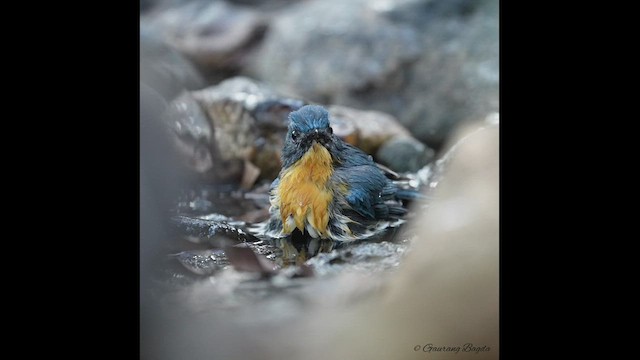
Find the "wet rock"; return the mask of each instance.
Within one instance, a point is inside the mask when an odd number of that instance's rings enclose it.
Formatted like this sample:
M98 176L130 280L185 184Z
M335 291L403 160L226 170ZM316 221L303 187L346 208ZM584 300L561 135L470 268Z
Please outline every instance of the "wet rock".
M315 273L321 276L332 274L337 274L346 271L365 271L380 272L397 267L404 256L409 244L405 242L396 243L384 241L375 243L365 242L334 250L328 253L321 253L314 257L307 260L306 264L312 267Z
M240 246L245 244L239 244L239 245L225 248L225 252L232 266L238 271L252 272L259 273L264 276L272 276L276 271L276 265L262 255L254 253L252 249L246 246Z
M207 116L202 109L199 104L190 93L185 91L172 102L163 117L166 123L167 128L176 150L185 164L194 172L203 176L212 175L216 147L213 147L213 132Z
M276 177L281 168L280 156L288 123L288 114L307 103L306 101L281 95L265 84L243 77L235 77L205 89L184 93L172 102L165 119L175 138L176 146L192 170L213 181L232 181L240 184L243 189L249 189L260 180L270 181ZM434 151L418 141L393 116L377 111L366 111L332 104L329 108L330 121L336 135L374 156L375 160L395 171L416 171L433 159Z
M164 119L173 137L176 148L191 170L201 175L201 180L216 182L233 182L241 184L243 189L250 189L258 179L274 179L280 169L280 154L287 125L287 117L289 112L303 105L303 101L284 97L262 84L243 77L237 77L199 91L185 92L171 103Z
M406 174L413 186L419 188L424 189L428 192L432 192L438 185L443 178L449 165L454 158L459 148L463 146L465 142L474 137L477 132L481 132L488 128L493 128L499 126L499 113L493 112L486 115L483 119L479 118L474 122L475 126L475 130L471 131L463 137L452 143L444 149L443 154L434 162L424 167L414 174Z
M197 1L170 7L162 7L143 16L140 21L156 32L173 48L177 50L193 61L208 75L212 72L236 69L241 66L254 44L260 39L266 28L266 24L260 15L252 9L231 4L224 1Z
M435 152L413 137L409 131L399 123L393 116L377 111L363 111L343 106L333 105L328 107L331 123L335 133L340 137L370 154L374 155L375 160L389 167L393 170L401 172L417 171L433 159Z
M224 222L230 225L235 226L242 226L246 225L244 221L234 220L233 218L220 214L214 213L210 213L210 214L198 216L199 219L210 221L220 222Z
M394 24L380 16L366 6L364 1L319 0L302 2L282 11L274 20L261 48L247 70L251 74L268 82L279 85L281 90L292 92L319 103L331 103L336 94L354 91L362 91L367 88L384 85L393 73L402 71L402 67L416 59L420 52L418 34L412 29L406 26Z
M229 244L245 242L259 242L260 240L253 235L241 229L241 226L231 224L224 220L211 220L200 218L184 216L179 215L171 218L172 225L183 235L196 238L209 240L214 246L224 246Z
M197 275L210 275L230 264L223 250L205 250L197 251L193 251L184 251L177 254L171 255L173 257L182 264L185 268Z
M192 212L197 213L206 213L210 212L214 210L213 203L210 201L206 199L200 198L196 198L188 203L188 207Z
M400 137L411 138L410 132L405 128L391 115L377 111L366 111L338 105L332 105L327 108L330 115L330 121L335 133L344 139L352 133L357 134L357 140L351 143L369 154L374 154L380 148L382 144L392 138ZM338 133L344 133L343 137ZM343 129L350 129L348 131Z
M190 90L198 89L204 86L204 79L200 73L191 63L178 52L167 45L164 40L146 26L141 23L140 30L140 75L141 81L145 83L160 93L166 101L170 101L185 89Z
M220 183L204 184L200 182L194 182L190 187L190 189L181 191L177 200L174 204L174 213L195 217L207 220L224 221L232 225L243 225L243 221L251 222L251 218L250 214L257 210L261 210L268 206L268 193L258 195L251 192L249 196L244 190L238 189L238 184L233 183L225 184ZM220 212L224 213L228 218L225 219L221 218Z
M238 217L240 219L249 223L257 223L265 221L269 219L270 215L268 210L269 204L264 204L258 209L246 212Z
M190 93L205 112L214 134L210 146L214 160L219 161L221 166L216 166L216 171L231 169L225 177L237 176L239 182L241 177L245 176L244 186L246 190L258 179L272 180L276 177L281 167L280 156L288 123L288 114L306 103L301 100L282 96L263 84L244 77L236 77L224 81L216 86ZM246 169L251 170L253 174L244 176ZM249 161L254 167L245 164Z

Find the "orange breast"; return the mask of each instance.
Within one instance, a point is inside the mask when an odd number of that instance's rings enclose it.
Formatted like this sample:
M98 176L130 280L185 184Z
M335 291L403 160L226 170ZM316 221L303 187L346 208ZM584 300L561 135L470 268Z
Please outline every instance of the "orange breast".
M280 201L280 213L283 224L283 232L289 235L296 227L302 232L308 222L321 237L326 237L326 231L329 218L328 208L333 198L333 192L327 185L329 179L333 172L331 156L327 149L320 144L314 143L304 156L282 174L278 189Z

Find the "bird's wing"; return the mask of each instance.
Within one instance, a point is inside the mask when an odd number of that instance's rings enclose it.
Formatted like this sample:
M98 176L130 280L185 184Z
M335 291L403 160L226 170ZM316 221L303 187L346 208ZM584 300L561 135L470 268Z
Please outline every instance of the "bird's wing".
M383 165L376 162L375 165L384 173L387 178L394 180L400 179L400 175L386 166Z
M379 205L384 203L382 196L386 196L388 192L393 192L393 185L375 165L366 164L344 168L338 168L334 173L339 184L346 184L346 191L344 198L350 208L362 216L371 220L384 218L386 216L384 207Z

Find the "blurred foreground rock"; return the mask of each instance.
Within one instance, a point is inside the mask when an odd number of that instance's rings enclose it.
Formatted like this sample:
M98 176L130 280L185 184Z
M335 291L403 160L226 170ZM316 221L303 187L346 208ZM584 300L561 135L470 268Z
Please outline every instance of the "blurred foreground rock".
M181 54L167 45L162 38L142 25L140 31L140 77L141 81L160 93L166 101L170 101L180 93L185 90L194 90L204 87L205 81L199 71Z
M412 247L397 272L388 283L383 295L363 304L332 315L337 320L324 345L332 350L312 359L339 358L362 359L445 359L497 359L499 355L498 331L499 277L499 127L491 127L473 134L462 142L453 157L440 186L436 189L436 198L423 217L415 220L414 225L418 227L418 234L412 241ZM461 352L424 352L425 345L464 347L468 342L478 349L486 346L483 351ZM348 337L350 342L339 341ZM325 312L323 319L330 315ZM420 350L414 350L420 344Z

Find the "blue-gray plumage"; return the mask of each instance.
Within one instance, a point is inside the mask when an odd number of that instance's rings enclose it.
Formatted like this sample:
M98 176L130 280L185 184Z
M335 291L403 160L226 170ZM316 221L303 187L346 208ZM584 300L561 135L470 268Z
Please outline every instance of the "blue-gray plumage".
M307 105L289 114L289 124L281 159L284 166L279 175L273 182L270 189L270 219L263 228L264 233L273 237L284 237L296 230L308 234L312 237L340 241L351 241L366 238L387 227L392 223L402 223L401 217L407 212L402 204L397 187L383 172L366 153L333 135L327 110L318 105Z

